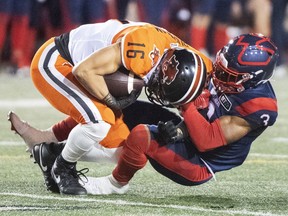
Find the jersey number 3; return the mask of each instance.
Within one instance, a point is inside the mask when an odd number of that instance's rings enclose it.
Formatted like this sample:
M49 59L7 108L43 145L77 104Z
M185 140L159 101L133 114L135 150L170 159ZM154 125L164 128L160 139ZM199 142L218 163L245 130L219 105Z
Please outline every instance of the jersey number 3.
M262 114L260 118L263 120L264 126L268 126L268 124L270 117L268 114L263 114L263 116Z

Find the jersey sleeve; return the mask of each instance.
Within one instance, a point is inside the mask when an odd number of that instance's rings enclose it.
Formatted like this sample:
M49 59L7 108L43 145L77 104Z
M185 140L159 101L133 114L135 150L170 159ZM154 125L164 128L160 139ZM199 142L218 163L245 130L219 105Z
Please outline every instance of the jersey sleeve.
M243 118L247 121L248 121L252 128L256 128L264 126L270 126L274 124L276 120L278 114L277 113L277 103L275 99L269 98L256 98L248 101L240 105L240 106L236 107L236 109L241 116Z
M278 111L277 100L274 92L272 87L268 81L267 83L259 85L255 88L246 90L238 95L235 95L236 99L237 106L235 106L235 111L243 118L248 122L249 122L252 128L256 128L261 127L270 126L274 124L278 115Z
M155 59L152 59L151 52L153 52L153 46L158 41L153 41L154 35L152 35L153 31L149 32L150 28L141 27L127 33L122 39L121 47L122 57L122 62L124 66L129 70L133 72L141 77L145 76L151 69L153 65ZM158 50L158 58L162 54L163 50ZM154 57L157 58L157 56Z

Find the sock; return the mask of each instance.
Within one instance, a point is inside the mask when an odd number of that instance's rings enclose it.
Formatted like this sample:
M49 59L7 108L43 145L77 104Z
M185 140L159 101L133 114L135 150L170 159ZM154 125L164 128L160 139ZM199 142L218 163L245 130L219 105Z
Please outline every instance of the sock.
M147 127L143 125L137 125L131 132L127 139L126 143L125 143L116 168L112 172L113 177L121 184L123 185L127 184L137 171L141 169L145 166L147 162L147 158L145 154L148 148L150 141L150 135L147 131Z
M54 134L58 141L62 141L67 140L69 134L72 129L78 124L73 118L69 117L59 122L52 126L52 130Z

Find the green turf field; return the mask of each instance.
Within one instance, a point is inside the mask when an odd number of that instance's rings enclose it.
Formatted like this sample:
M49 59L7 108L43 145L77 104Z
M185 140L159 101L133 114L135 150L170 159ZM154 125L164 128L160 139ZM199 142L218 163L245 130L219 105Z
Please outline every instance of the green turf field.
M288 117L288 99L287 88L288 78L276 79L273 83L278 96L279 104L279 117L275 126L270 128L253 144L249 157L243 165L232 170L216 174L217 181L212 180L206 184L195 187L187 187L178 185L156 173L149 165L135 175L128 193L124 195L94 196L76 197L53 194L45 190L39 167L33 161L25 151L25 145L19 137L11 132L6 116L9 110L13 110L33 125L43 129L47 128L55 122L65 117L43 101L42 98L34 88L29 78L24 79L0 75L0 198L0 215L31 215L35 216L50 215L60 216L65 215L85 216L92 215L142 215L197 215L201 216L246 215L263 215L267 216L288 215L288 127L287 123ZM91 164L80 162L77 168L90 167L89 175L98 176L110 174L114 166L103 164Z

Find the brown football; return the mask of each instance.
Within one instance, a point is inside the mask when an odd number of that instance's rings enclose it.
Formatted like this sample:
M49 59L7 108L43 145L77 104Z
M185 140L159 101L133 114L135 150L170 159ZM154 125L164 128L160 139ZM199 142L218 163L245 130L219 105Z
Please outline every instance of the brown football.
M141 91L144 85L144 83L143 79L139 77L135 74L122 67L121 67L114 73L107 75L104 76L104 78L110 93L116 98L128 96L131 92L132 90Z

